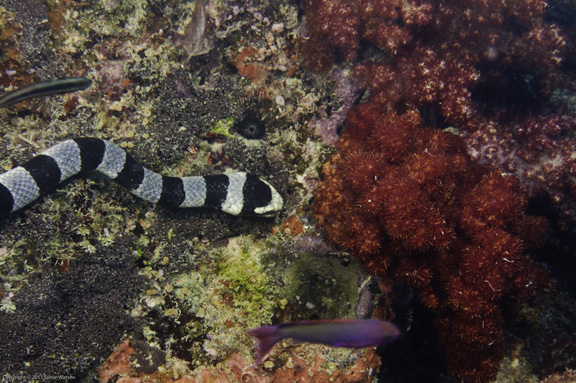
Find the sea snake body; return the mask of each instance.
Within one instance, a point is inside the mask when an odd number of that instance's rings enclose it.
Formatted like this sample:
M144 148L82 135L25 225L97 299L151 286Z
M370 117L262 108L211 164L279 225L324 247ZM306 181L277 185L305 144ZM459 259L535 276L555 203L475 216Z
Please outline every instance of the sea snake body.
M63 181L79 173L95 171L105 175L119 183L135 195L147 201L173 207L207 207L219 209L233 215L243 214L269 216L282 209L283 200L279 193L267 182L256 177L242 172L217 175L185 177L176 177L164 176L147 169L137 162L118 146L109 141L96 138L85 137L66 140L48 149L20 166L0 175L0 219L24 207L45 193L52 191Z

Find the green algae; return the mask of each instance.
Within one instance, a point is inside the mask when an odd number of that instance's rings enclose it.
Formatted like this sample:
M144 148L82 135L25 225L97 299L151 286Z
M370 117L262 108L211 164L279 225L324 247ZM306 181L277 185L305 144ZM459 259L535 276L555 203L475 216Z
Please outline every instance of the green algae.
M254 242L248 235L229 239L228 245L211 252L209 263L203 263L195 270L173 277L174 288L173 295L178 302L179 310L193 315L197 321L190 321L186 325L190 332L187 336L196 340L195 354L203 360L217 361L235 351L240 351L244 354L251 353L253 343L246 333L247 329L261 325L264 318L271 318L275 309L279 306L279 300L275 298L276 290L272 285L258 254L266 249L261 242Z
M254 242L246 237L242 239L233 238L221 255L216 258L215 272L219 277L228 282L224 291L232 293L234 298L234 306L242 310L249 317L256 315L261 318L271 317L274 309L279 304L274 298L273 289L270 285L270 281L259 255L266 250L265 245L261 242ZM254 322L250 321L248 325L257 325L260 321Z
M287 248L280 251L283 259L278 259L278 252L270 250L279 244L278 239L287 246L290 240L276 236L265 239L255 239L250 235L228 238L225 245L209 250L209 257L201 260L195 269L169 276L170 288L156 288L161 294L153 294L147 298L150 304L162 307L166 320L180 323L181 338L188 342L185 347L191 357L192 365L213 364L223 360L234 351L251 360L254 355L254 340L245 333L248 329L276 322L281 318L292 315L295 320L314 316L325 318L353 317L353 305L358 299L358 282L361 272L354 262L343 265L338 258L317 256L312 254L291 254ZM352 353L340 350L323 349L329 360L336 360L343 364ZM159 279L158 274L150 269L148 273L152 279ZM302 352L313 361L313 353L307 353L305 346ZM333 362L325 370L335 369ZM159 335L151 332L150 340ZM172 355L179 354L173 350Z
M230 128L232 127L234 123L234 119L231 117L229 117L224 119L217 121L215 125L211 128L211 132L215 134L221 135L226 137L229 138L233 137L233 135L229 133Z

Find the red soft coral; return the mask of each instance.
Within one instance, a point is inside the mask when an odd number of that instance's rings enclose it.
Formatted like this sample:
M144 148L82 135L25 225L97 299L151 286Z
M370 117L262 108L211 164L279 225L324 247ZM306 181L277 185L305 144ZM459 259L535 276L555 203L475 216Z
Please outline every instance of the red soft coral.
M502 351L502 303L531 295L535 284L545 285L544 271L529 260L522 239L540 232L535 226L546 224L542 220L523 215L526 200L523 189L515 178L474 164L466 153L464 141L455 135L431 128L424 128L417 113L409 111L404 114L380 113L374 103L359 105L350 112L351 122L338 144L339 151L323 169L324 179L315 192L314 215L331 241L352 252L367 271L383 278L389 283L407 283L417 291L423 303L436 312L436 325L447 354L449 367L461 376L473 381L486 381L494 377ZM374 135L389 135L390 140L375 141ZM382 126L387 126L390 130L384 134Z
M415 108L426 109L432 123L451 125L463 131L469 153L477 160L513 174L524 184L530 197L546 193L566 225L576 220L576 160L572 154L576 151L576 140L569 133L576 124L576 114L573 108L563 105L554 91L561 87L572 93L576 91L574 73L562 65L576 61L576 46L569 38L576 35L576 28L553 22L543 0L472 0L468 1L450 0L407 1L403 0L324 0L317 2L305 1L307 24L312 28L309 39L304 44L304 57L318 62L310 66L317 69L326 68L340 56L353 65L352 73L359 78L359 85L371 91L370 103L385 111L399 113ZM383 60L356 60L371 53L359 54L362 46L384 50ZM334 8L346 9L335 15Z

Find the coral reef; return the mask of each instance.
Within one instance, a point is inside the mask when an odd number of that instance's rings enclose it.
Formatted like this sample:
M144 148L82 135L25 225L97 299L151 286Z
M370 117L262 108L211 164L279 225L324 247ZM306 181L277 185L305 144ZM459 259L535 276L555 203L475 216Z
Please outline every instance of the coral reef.
M98 377L101 383L107 383L114 377L118 375L125 375L129 373L130 369L130 355L134 353L134 349L130 346L130 342L128 340L124 340L123 342L114 347L114 351L98 369Z
M320 111L319 115L311 118L307 127L321 137L323 142L328 145L334 146L339 138L339 130L345 121L346 115L350 109L354 106L360 94L355 80L346 72L337 70L332 73L331 79L337 84L333 92L342 102L337 110L331 110L329 117L325 108Z
M560 86L572 97L575 91L573 64L576 60L576 49L572 38L576 32L574 24L565 22L573 6L553 3L548 7L540 0L516 1L438 1L367 0L361 1L323 0L304 2L307 20L308 39L303 42L304 61L312 68L323 69L341 58L354 65L353 71L360 80L361 87L370 89L372 101L388 111L402 111L407 107L417 107L428 116L426 123L443 127L451 125L462 131L470 154L482 163L494 165L517 176L526 187L530 197L542 194L546 195L567 224L576 222L576 160L573 155L576 150L573 128L576 123L576 113L554 90Z
M483 382L495 376L503 350L503 336L504 306L531 296L537 287L547 286L547 271L532 262L526 251L539 243L546 231L546 220L523 214L527 199L521 186L515 178L474 163L468 154L463 140L458 136L434 128L424 127L417 111L408 109L404 114L382 113L379 103L369 102L352 109L347 117L348 127L338 143L338 152L323 168L324 180L315 192L314 215L332 242L352 252L365 270L393 284L408 284L414 288L423 304L436 313L435 324L451 370L470 381Z
M576 222L576 153L574 96L575 26L573 22L574 6L571 2L511 1L467 1L326 0L303 2L305 17L300 37L304 64L315 70L350 67L370 101L349 112L346 131L338 144L339 152L323 169L325 179L316 193L315 215L332 241L353 253L370 273L384 277L387 283L406 283L414 288L423 304L435 312L435 323L451 369L465 378L485 380L494 376L503 347L502 325L505 321L504 304L531 296L535 285L547 285L544 271L530 263L527 252L538 243L547 229L542 220L523 214L528 198L556 209L547 215L559 219L559 227L567 232ZM434 128L449 129L460 134L453 137Z
M117 381L121 383L144 383L148 382L169 383L204 383L208 382L221 383L243 382L260 383L318 383L322 382L351 383L366 383L380 366L380 360L374 349L367 352L358 351L346 362L337 364L328 361L320 355L316 355L308 365L304 359L297 357L290 357L281 365L270 364L270 366L259 369L254 368L251 360L247 360L237 353L233 353L226 360L214 367L201 370L189 375L183 375L174 370L168 370L151 374L145 374L137 371L137 365L129 358L133 351L125 340L99 369L101 383L107 383L111 377L120 376ZM175 380L174 376L181 376Z
M107 0L92 3L8 0L0 4L0 93L44 79L84 75L94 81L90 88L80 93L33 100L0 110L0 168L9 169L63 138L90 135L113 140L151 168L175 175L207 174L235 169L261 175L282 186L287 202L286 216L274 220L229 217L208 211L175 211L137 202L101 177L77 180L0 223L0 297L3 311L22 321L28 312L21 307L35 302L27 284L40 289L34 276L41 271L46 294L64 278L57 271L75 273L77 263L92 257L94 263L104 262L109 253L121 252L138 266L138 272L148 278L148 288L133 284L140 294L137 306L124 302L130 313L104 326L97 323L99 351L84 350L84 334L91 334L92 320L85 320L82 310L69 309L63 325L77 324L79 351L58 340L38 349L48 355L66 356L60 367L76 362L76 374L90 380L97 364L124 335L116 326L139 323L128 335L135 355L149 356L150 368L160 372L163 363L182 376L225 361L233 352L242 353L250 366L255 345L245 330L274 321L334 315L352 316L359 269L357 263L326 257L316 264L310 251L305 256L292 244L304 231L311 232L306 210L296 210L311 197L310 186L325 150L306 127L311 115L340 101L329 83L298 70L296 47L298 8L295 2L194 1L190 2L127 1ZM3 352L20 359L21 344L6 336ZM46 321L30 316L28 334L50 327ZM134 268L117 266L113 273L129 280ZM142 343L159 348L164 360L156 352L137 352ZM72 297L92 299L91 292L78 287ZM239 131L238 126L246 116L258 118L256 127L251 122ZM102 277L87 270L85 278ZM106 309L117 309L114 298ZM311 354L306 354L306 364L312 365ZM322 356L331 355L329 349L321 349ZM53 309L68 309L64 302ZM0 373L12 372L3 364ZM93 301L78 303L80 309ZM300 347L298 358L308 350ZM120 285L112 280L105 287ZM121 286L116 298L123 299Z
M349 317L370 314L375 292L347 253L335 251L313 232L308 206L321 164L332 154L334 144L347 114L363 95L358 86L371 87L373 100L385 106L387 97L398 91L389 110L410 98L382 78L387 73L416 85L406 91L415 92L426 78L398 72L389 59L418 53L438 39L428 39L436 16L460 5L453 0L437 11L438 2L354 0L318 1L203 1L183 2L103 0L99 2L8 0L0 4L0 84L3 92L46 78L86 75L95 82L83 93L35 100L0 110L0 166L7 169L67 136L93 135L114 140L156 170L178 175L207 174L233 168L246 170L271 179L286 199L286 213L275 222L224 216L212 212L172 211L137 202L100 178L72 181L68 186L0 224L0 265L2 317L28 324L26 336L51 327L25 310L42 293L48 294L72 273L81 287L65 285L75 300L96 299L83 281L98 277L109 281L103 294L120 279L131 279L135 268L116 266L109 279L87 266L81 276L76 274L78 263L99 264L112 254L133 255L140 273L149 278L150 287L132 286L142 294L135 308L105 326L98 321L99 337L99 351L74 350L58 338L42 350L47 355L66 356L57 366L76 365L79 376L95 374L95 366L125 334L117 326L135 321L139 324L129 336L132 369L117 382L202 382L196 372L221 381L237 381L236 374L252 380L283 381L315 381L358 370L356 381L371 381L370 369L378 369L375 361L353 367L346 354L334 357L336 350L283 344L269 361L272 367L251 371L253 343L244 330L257 325L306 318ZM341 67L328 78L301 69L296 37L311 34L309 50L325 69L334 61L360 61L353 70L361 81L351 78L349 67ZM265 135L257 140L243 138L233 127L254 111L265 125ZM85 319L80 309L90 305L90 300L69 311L64 326L75 324L82 343L98 316ZM559 37L573 25L560 9L548 17L550 25L562 25ZM470 76L467 90L481 83L472 59L460 71ZM478 110L494 109L483 91L470 95ZM526 35L523 27L533 22L522 18L509 34L511 39ZM3 353L20 358L20 345L10 337ZM525 71L512 85L527 83L532 90L531 72ZM368 80L372 67L381 85L379 89ZM321 25L315 21L325 13L335 17ZM411 350L403 359L423 360ZM120 309L122 296L114 296L113 307ZM426 66L438 68L441 64L431 58ZM466 21L453 16L455 29ZM435 107L448 100L438 98L429 104ZM304 3L306 25L299 26ZM444 79L446 86L455 86L457 79ZM439 47L434 57L445 58ZM435 72L433 79L449 73ZM495 10L513 5L497 4ZM469 7L482 8L475 0ZM323 32L324 42L314 36Z
M164 376L165 370L171 370L170 377L188 374L199 374L208 367L223 364L234 353L242 354L248 367L254 363L255 341L245 332L250 328L270 323L278 323L295 318L319 318L352 317L354 304L358 299L358 284L361 274L358 264L328 256L318 257L298 248L293 250L292 237L278 233L287 242L270 250L270 238L255 240L249 235L226 239L222 247L196 242L194 254L188 254L191 264L180 264L180 259L173 255L150 259L152 267L144 267L141 272L149 277L150 285L138 307L133 312L143 329L130 334L130 345L121 346L106 365L101 366L103 378L116 372L119 364L137 360L138 369L131 367L128 374L133 377L144 375ZM305 360L308 365L317 354L329 360L336 359L343 363L348 357L337 349L308 347L304 345L297 348L277 347L272 360L283 360L288 352ZM154 362L146 373L141 368L160 351L166 355L165 367ZM149 351L137 346L142 343L153 345L159 350ZM170 251L167 245L154 251L163 255ZM263 375L271 372L267 370L261 371Z
M0 270L2 310L21 320L27 312L21 306L34 300L26 291L38 281L32 277L42 270L46 294L65 277L56 272L75 272L78 261L103 262L110 253L120 252L138 265L138 272L148 278L148 286L134 285L140 295L136 306L124 301L130 314L98 328L98 336L115 338L99 342L99 353L79 349L77 356L65 342L54 342L38 350L68 359L60 365L77 362L77 375L89 380L96 374L95 366L124 335L115 326L133 321L139 324L127 334L133 352L129 360L150 371L132 371L133 375L160 376L163 368L173 373L166 381L211 367L215 377L233 352L243 356L245 369L253 363L254 343L245 330L264 324L286 320L353 316L361 270L348 256L335 257L332 250L317 238L309 221L307 205L320 164L329 152L305 126L318 110L341 110L340 119L326 129L335 144L336 128L358 95L346 71L337 77L351 83L336 90L321 77L299 70L296 42L299 21L298 2L267 0L261 2L229 1L164 2L131 0L90 2L27 0L8 0L0 4L0 93L44 79L84 75L94 81L90 88L80 93L33 100L0 110L0 167L10 169L48 146L67 137L87 135L111 139L153 169L175 175L207 174L235 169L261 175L282 186L282 194L286 199L286 214L277 220L228 217L211 211L176 211L138 202L101 177L76 180L0 224ZM347 371L347 354L335 359L331 348L291 347L294 357L303 358L306 364L295 363L296 373L309 380L305 366L320 374L314 366L315 353L326 360L320 367ZM67 320L76 324L79 343L94 329L80 310L69 310ZM33 316L26 330L31 334L50 326ZM4 353L20 357L20 345L9 338ZM113 271L129 279L134 268L119 267ZM73 298L93 298L90 292L79 287ZM257 371L263 377L274 374L275 368ZM238 129L245 117L256 117L256 125L251 121ZM283 362L286 346L275 355ZM143 344L160 349L148 353ZM96 277L88 269L84 278ZM115 299L107 309L117 308Z
M332 63L337 56L341 55L344 60L351 62L357 57L361 41L367 41L379 48L393 51L408 44L412 39L411 32L419 26L430 23L433 6L426 2L408 2L401 0L362 0L358 1L336 0L307 0L303 2L308 18L306 22L306 28L309 37L304 46L306 54L305 60L309 66L318 69L323 69Z

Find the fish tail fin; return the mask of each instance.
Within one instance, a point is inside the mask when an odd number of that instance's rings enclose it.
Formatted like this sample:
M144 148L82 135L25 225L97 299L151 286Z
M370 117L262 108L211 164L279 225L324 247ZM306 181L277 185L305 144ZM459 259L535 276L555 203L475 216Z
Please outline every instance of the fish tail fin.
M248 331L248 335L249 334L256 337L258 345L257 347L258 353L258 357L255 363L255 368L259 365L267 354L277 342L279 342L283 338L278 330L279 326L264 326L262 327L256 328Z

